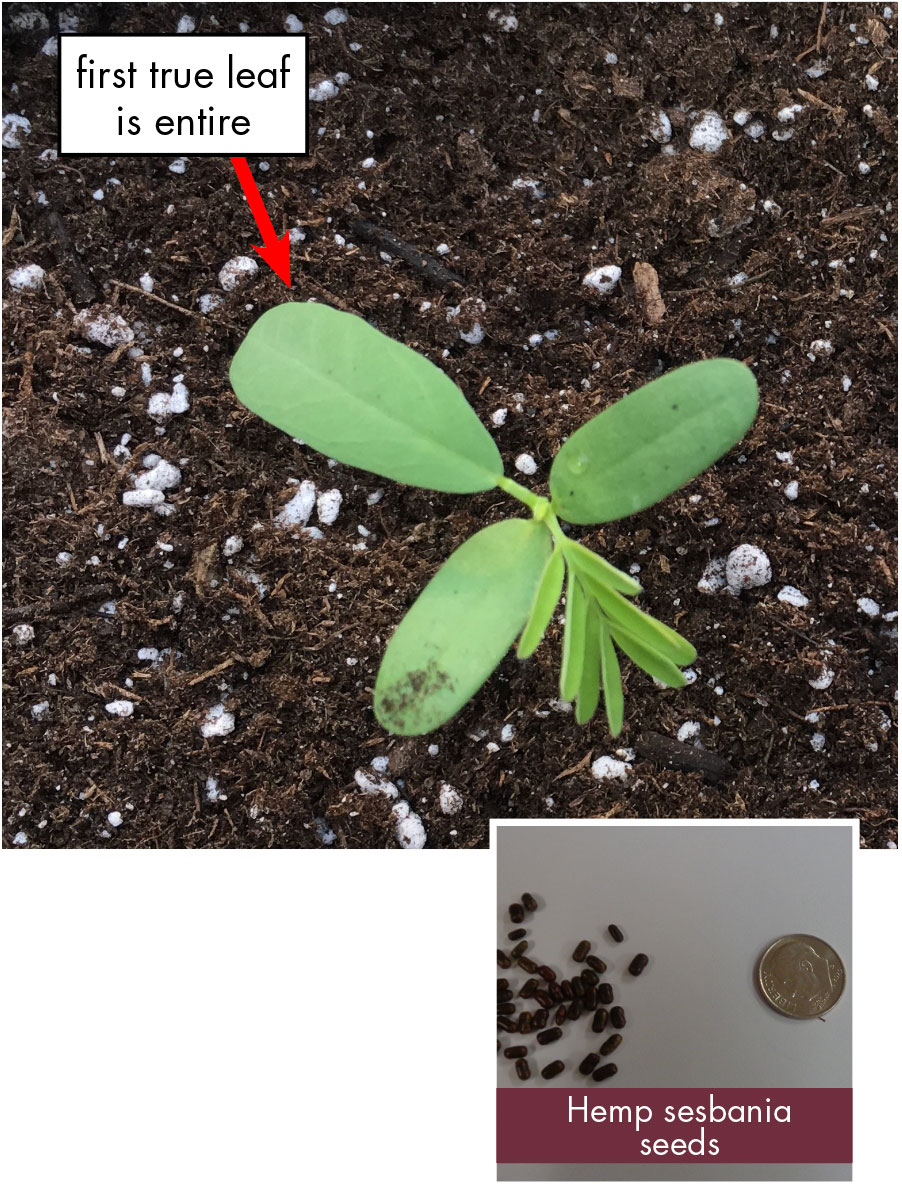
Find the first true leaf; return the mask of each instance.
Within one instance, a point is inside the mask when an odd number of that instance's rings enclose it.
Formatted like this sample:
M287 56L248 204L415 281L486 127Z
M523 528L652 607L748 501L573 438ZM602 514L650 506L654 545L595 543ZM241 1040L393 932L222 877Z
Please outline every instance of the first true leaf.
M451 493L471 493L492 488L504 469L495 443L453 381L422 355L382 334L359 317L316 303L289 302L268 310L254 324L232 361L229 378L239 400L258 416L328 456L401 483Z

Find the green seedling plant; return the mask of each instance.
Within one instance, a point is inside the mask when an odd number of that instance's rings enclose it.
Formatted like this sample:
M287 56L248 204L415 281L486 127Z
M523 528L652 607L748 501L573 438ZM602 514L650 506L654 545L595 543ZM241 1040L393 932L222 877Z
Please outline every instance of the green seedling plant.
M564 532L561 521L578 525L609 523L652 506L708 468L743 437L757 413L757 384L751 371L739 361L718 358L679 367L619 399L570 435L552 461L547 499L506 476L497 446L453 381L422 355L382 334L359 317L316 303L286 303L266 311L253 325L234 357L229 376L238 400L260 417L332 458L404 484L463 495L498 488L529 508L530 518L509 518L485 527L460 545L422 591L388 642L375 685L374 710L381 725L399 735L422 735L443 725L480 689L517 638L517 657L527 660L539 645L566 590L559 696L574 703L577 722L590 722L602 696L611 735L620 734L625 709L619 659L624 655L660 683L676 689L687 682L680 668L695 661L693 644L636 605L640 583Z

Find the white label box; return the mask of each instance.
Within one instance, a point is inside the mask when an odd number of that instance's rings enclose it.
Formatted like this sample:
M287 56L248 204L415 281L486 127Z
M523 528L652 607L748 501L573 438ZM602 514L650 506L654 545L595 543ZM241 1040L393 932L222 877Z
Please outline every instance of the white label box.
M92 35L61 34L59 52L59 155L142 156L307 155L308 146L308 40L306 35Z

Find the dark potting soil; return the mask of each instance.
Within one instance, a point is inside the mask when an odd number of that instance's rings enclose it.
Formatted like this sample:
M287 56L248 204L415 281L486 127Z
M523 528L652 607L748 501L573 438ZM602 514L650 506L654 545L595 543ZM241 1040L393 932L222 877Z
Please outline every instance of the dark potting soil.
M220 289L218 270L260 241L226 157L194 158L177 174L168 159L54 159L56 60L41 51L53 27L14 28L22 12L59 19L53 5L5 5L4 112L25 115L32 131L5 154L5 271L35 262L47 273L34 294L5 288L5 842L39 846L399 846L391 797L360 791L354 772L393 781L435 848L485 846L490 817L858 817L865 845L883 847L895 837L895 552L895 11L880 4L732 5L667 5L354 5L340 26L323 22L326 5L73 5L82 32L172 32L184 13L203 31L281 32L290 12L305 22L314 77L351 76L334 97L311 105L311 156L250 162L278 232L297 227L291 294L265 266L230 294ZM622 567L641 564L642 604L698 645L697 680L683 691L664 691L627 666L626 732L613 744L601 718L582 729L556 704L559 625L526 664L510 655L472 703L436 735L404 741L385 735L371 713L371 690L386 638L443 559L482 524L519 510L500 493L460 498L400 487L329 461L244 412L228 389L228 362L254 318L276 302L313 298L352 310L433 359L455 379L495 437L509 467L524 452L536 459L541 490L560 440L613 400L662 371L706 356L731 355L756 368L761 412L746 441L690 486L634 518L575 534ZM774 569L770 584L738 596L696 588L708 563L743 542L764 548ZM275 524L293 478L342 492L340 515L319 540ZM120 502L152 452L182 469L169 518ZM135 353L85 342L74 317L95 304L118 312L136 333ZM694 112L721 115L730 139L712 154L689 146ZM147 414L149 396L170 390L182 374L191 408L160 425ZM623 746L637 751L625 781L596 780L591 763ZM655 269L665 310L660 324L632 281L636 261ZM591 267L621 266L617 289L604 296L580 283ZM213 705L235 715L233 732L204 739L199 728ZM362 219L430 258L427 274ZM663 109L673 129L669 146L653 138ZM802 608L776 596L788 584L809 598ZM134 705L127 718L104 711L116 699ZM222 303L202 315L197 298L214 292ZM687 721L701 728L685 745L674 740ZM221 545L237 534L245 547L227 558Z

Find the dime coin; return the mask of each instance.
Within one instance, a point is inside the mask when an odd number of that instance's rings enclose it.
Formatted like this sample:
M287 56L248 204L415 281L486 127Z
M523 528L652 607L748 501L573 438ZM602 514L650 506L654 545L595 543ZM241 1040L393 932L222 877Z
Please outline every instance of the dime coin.
M821 939L805 934L790 934L779 938L766 949L760 958L757 969L758 986L767 1003L776 1011L788 1017L809 1019L821 1016L834 1007L842 995L845 984L845 971L842 961L834 949Z

